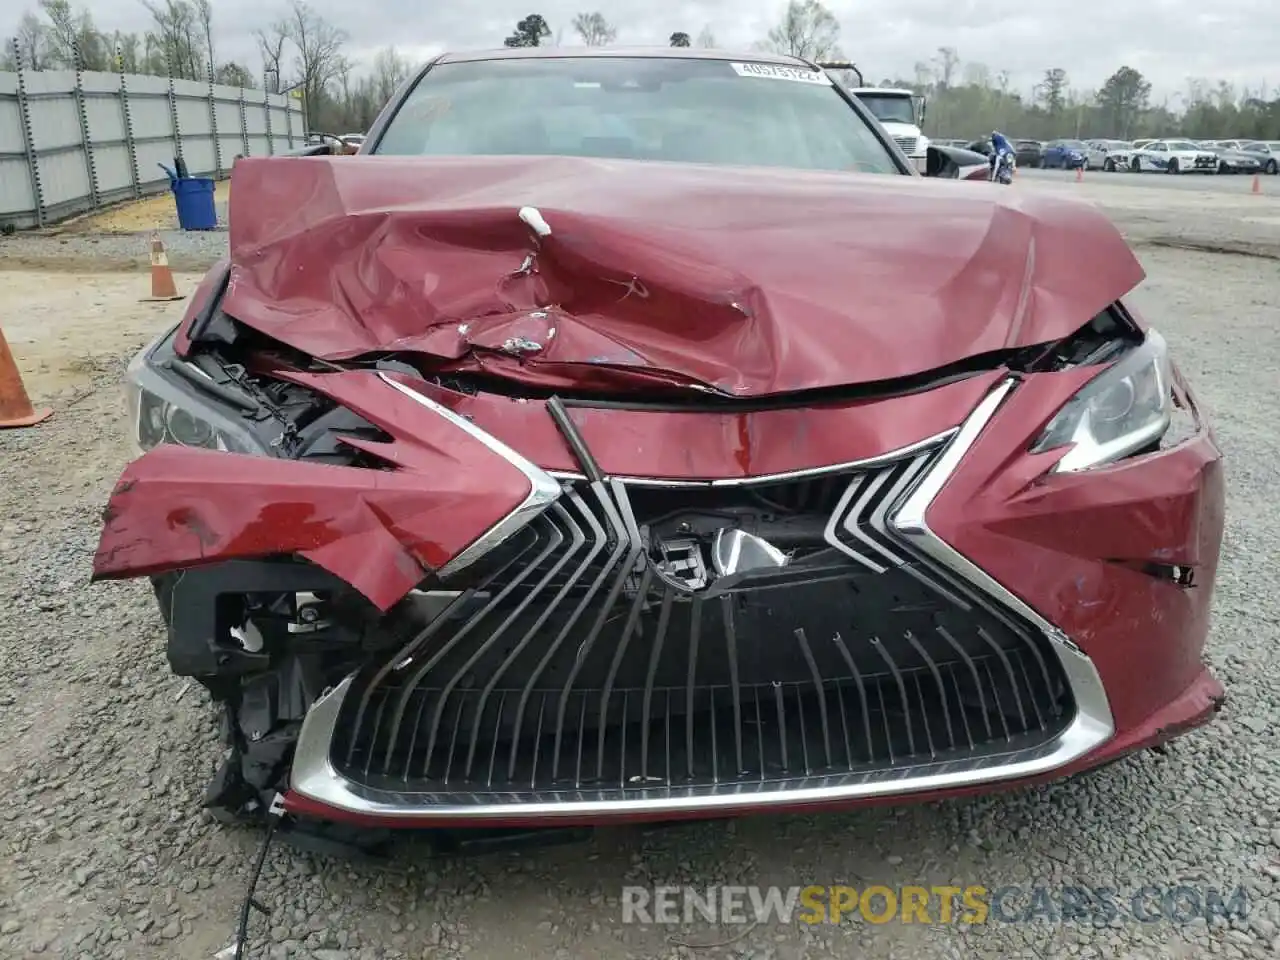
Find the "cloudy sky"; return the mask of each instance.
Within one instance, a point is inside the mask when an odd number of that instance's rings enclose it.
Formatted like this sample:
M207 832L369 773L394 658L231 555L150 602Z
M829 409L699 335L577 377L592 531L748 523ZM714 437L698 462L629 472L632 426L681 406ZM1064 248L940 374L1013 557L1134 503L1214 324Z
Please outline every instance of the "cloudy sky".
M1265 83L1269 92L1280 86L1280 7L1270 0L1240 0L1213 4L1188 0L897 0L881 5L849 0L828 0L827 4L840 21L843 51L863 68L870 82L886 76L911 77L915 62L933 57L939 45L955 47L963 63L975 61L1010 74L1013 88L1027 95L1048 66L1067 69L1073 88L1094 89L1122 63L1138 68L1154 84L1153 101L1167 98L1175 108L1190 76L1221 80L1255 91ZM499 46L519 18L533 11L541 13L567 46L578 42L568 24L576 11L598 9L618 28L618 44L662 44L674 29L696 36L705 25L711 29L720 47L748 47L778 21L786 0L486 0L426 4L412 0L311 0L312 7L350 34L349 56L367 60L377 48L390 44L422 57L438 50ZM273 17L273 6L283 0L215 0L218 58L244 61L255 73L261 68L251 31ZM140 0L93 0L88 4L100 29L145 30L149 18ZM20 10L25 0L0 0L0 11Z

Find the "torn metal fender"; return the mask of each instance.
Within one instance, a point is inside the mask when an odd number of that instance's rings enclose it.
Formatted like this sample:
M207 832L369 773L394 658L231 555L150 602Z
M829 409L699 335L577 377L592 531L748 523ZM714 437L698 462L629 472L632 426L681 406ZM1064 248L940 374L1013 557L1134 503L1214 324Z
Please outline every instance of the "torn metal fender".
M559 485L538 467L395 378L362 372L305 379L331 379L334 394L350 394L366 402L377 393L379 410L363 411L375 421L402 417L387 443L359 441L359 447L385 459L391 469L346 467L166 445L155 448L127 466L108 503L93 567L93 580L131 578L225 560L297 554L349 583L383 611L390 608L427 575L463 567L520 527L559 495Z

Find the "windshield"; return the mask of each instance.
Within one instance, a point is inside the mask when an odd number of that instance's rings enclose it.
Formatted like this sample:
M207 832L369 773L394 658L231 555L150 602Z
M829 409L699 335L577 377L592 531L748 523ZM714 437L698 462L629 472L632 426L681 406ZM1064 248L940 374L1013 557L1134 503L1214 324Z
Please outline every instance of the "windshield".
M914 106L909 96L886 94L864 93L857 94L859 100L882 122L893 122L914 125L916 121Z
M825 73L794 67L670 57L557 57L500 59L435 65L417 84L397 110L373 152L386 155L558 155L902 174L889 150L832 85Z
M1170 150L1193 151L1200 149L1194 144L1188 141L1168 141L1167 145Z
M1072 149L1084 149L1084 142L1077 140L1063 140L1059 142L1059 146L1063 148Z

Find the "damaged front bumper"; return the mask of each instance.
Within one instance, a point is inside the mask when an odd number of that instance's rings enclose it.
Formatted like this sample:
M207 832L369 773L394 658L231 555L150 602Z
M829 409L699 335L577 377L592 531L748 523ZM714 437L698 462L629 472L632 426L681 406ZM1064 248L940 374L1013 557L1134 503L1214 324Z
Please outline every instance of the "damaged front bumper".
M553 417L581 468L552 475L394 376L335 373L324 388L391 434L384 457L409 469L377 471L163 448L135 461L116 490L97 563L98 576L154 575L169 625L169 656L176 673L199 678L226 707L229 756L207 799L228 817L257 816L279 789L290 812L326 820L389 825L581 823L720 815L762 808L831 807L895 797L929 797L1061 776L1160 741L1208 718L1222 691L1199 663L1222 524L1219 455L1205 432L1175 448L1096 473L1032 483L1044 464L1007 455L1065 396L1014 378L978 383L974 411L958 426L941 421L929 436L839 465L713 481L608 477L571 420ZM712 516L756 502L752 530L789 546L790 562L717 569L683 545ZM1116 538L1106 553L1064 538L1051 518L1068 507L1085 526L1106 520ZM1197 570L1196 590L1133 564L1168 556ZM376 381L418 409L400 422L364 394ZM1080 612L1062 592L1062 553L1079 566ZM885 410L919 397L870 402L858 413L865 423L888 421ZM1140 681L1121 666L1133 650L1149 665ZM1139 491L1160 476L1165 494L1148 500ZM1144 621L1136 610L1154 598L1161 606ZM1183 618L1176 633L1160 626L1165 614Z

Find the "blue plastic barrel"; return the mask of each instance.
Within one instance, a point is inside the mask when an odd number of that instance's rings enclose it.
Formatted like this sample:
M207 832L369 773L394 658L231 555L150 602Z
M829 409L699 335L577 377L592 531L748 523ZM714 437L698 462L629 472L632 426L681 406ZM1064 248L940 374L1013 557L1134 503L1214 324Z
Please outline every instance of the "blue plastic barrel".
M209 178L188 177L171 179L170 186L175 198L180 228L187 231L217 229L217 218L215 200L215 184L213 179Z

